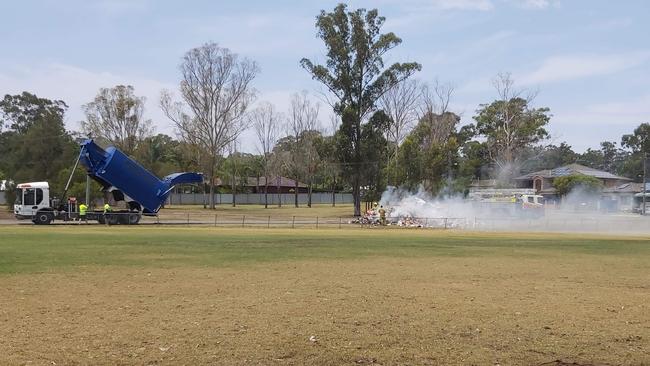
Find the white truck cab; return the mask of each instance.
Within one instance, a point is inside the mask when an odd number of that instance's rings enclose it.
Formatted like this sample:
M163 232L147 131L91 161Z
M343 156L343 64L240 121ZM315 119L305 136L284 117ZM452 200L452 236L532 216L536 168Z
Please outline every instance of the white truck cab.
M29 183L21 183L16 186L16 200L14 206L14 213L17 219L27 219L38 220L49 223L53 218L51 205L50 201L49 186L48 182L31 182ZM43 215L43 217L36 217L39 212Z

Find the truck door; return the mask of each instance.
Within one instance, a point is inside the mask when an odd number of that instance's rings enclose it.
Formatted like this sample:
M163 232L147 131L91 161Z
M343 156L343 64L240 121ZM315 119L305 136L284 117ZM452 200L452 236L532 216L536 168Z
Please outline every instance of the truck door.
M26 216L30 216L35 214L39 208L43 207L43 190L39 188L25 188L21 190L23 195L22 199L23 209L21 213Z

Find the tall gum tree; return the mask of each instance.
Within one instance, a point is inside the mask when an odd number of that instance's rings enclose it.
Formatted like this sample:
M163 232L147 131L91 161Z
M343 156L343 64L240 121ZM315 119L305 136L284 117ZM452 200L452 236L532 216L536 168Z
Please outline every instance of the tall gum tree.
M180 66L181 75L180 90L184 103L175 101L169 92L163 91L161 98L161 107L166 116L173 121L182 140L198 147L207 154L204 160L210 179L210 189L209 204L211 209L215 208L214 197L215 177L220 159L227 147L231 145L248 126L249 121L245 114L255 97L255 91L252 86L252 82L259 72L259 67L254 61L240 57L226 48L219 47L216 43L210 42L189 51L184 56Z
M86 120L81 122L82 129L87 135L115 145L128 155L133 155L141 142L146 138L152 136L153 132L152 121L143 118L145 98L136 96L133 86L118 85L112 88L101 88L93 101L83 105L83 110L86 116Z
M322 83L333 96L332 105L334 112L342 117L342 125L338 132L339 146L338 156L342 167L342 175L346 177L353 190L355 216L361 216L360 166L365 162L362 152L362 124L374 109L378 99L393 87L421 69L421 65L415 62L395 63L386 67L382 57L389 51L401 44L402 40L391 32L381 34L381 29L385 22L385 18L379 15L376 9L368 10L364 9L348 10L346 4L338 4L331 13L322 10L316 19L317 37L322 39L327 50L327 59L324 65L316 64L305 57L300 61L303 68L311 74L312 78Z

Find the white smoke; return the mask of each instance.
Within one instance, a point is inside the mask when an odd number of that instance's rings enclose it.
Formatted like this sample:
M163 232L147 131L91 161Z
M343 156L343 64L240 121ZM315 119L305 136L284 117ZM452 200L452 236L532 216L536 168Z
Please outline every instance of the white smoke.
M445 228L451 227L474 230L550 232L609 232L619 234L650 234L648 218L637 215L617 213L613 215L602 212L599 207L600 194L583 188L576 188L563 198L561 205L548 205L531 215L531 211L522 208L521 201L516 203L505 201L496 202L471 200L460 196L444 197L433 197L421 187L414 193L402 188L389 187L382 195L379 203L387 210L387 218L390 223L406 226Z
M405 189L392 187L388 187L381 197L380 204L389 210L388 217L393 218L407 217L422 218L463 218L470 217L474 211L470 202L458 196L444 197L432 197L421 185L416 193L412 193Z

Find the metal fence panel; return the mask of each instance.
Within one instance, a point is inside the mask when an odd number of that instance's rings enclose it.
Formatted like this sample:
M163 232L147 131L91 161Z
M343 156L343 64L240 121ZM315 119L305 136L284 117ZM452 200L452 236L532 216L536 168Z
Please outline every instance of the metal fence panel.
M203 205L209 203L209 194L195 193L173 193L169 195L166 205ZM242 205L251 204L262 205L265 201L265 195L262 193L245 193L235 195L235 202ZM280 202L284 205L294 204L295 198L294 194L268 194L268 201L269 205L276 205ZM332 193L312 193L312 204L332 204ZM233 195L228 193L222 194L214 194L214 201L217 205L226 204L230 205L233 201ZM351 193L337 193L334 195L337 204L348 204L353 203L353 198ZM298 203L301 205L306 205L308 201L308 194L301 192L298 196Z

